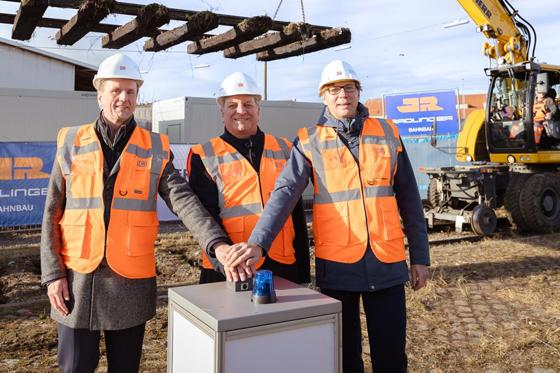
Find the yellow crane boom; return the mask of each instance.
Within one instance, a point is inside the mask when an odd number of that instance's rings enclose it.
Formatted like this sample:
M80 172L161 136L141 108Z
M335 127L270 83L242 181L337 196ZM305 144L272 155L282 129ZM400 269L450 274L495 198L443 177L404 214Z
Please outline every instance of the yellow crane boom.
M492 45L486 41L483 46L483 53L498 63L505 62L509 64L513 64L528 60L527 55L527 40L521 32L519 26L514 17L518 15L510 11L506 3L502 0L457 0L480 30L484 34L486 38L494 40L496 44ZM500 61L501 57L505 60Z
M423 168L430 178L427 196L428 209L424 212L430 226L435 219L453 221L459 231L464 223L469 223L473 231L480 235L491 235L497 227L497 209L505 212L511 223L521 231L539 233L560 231L560 117L554 114L560 90L560 67L535 61L536 32L529 22L519 15L508 0L457 0L487 39L483 50L493 64L484 71L490 80L486 108L472 112L465 121L457 139L456 159L470 164L447 167ZM432 144L436 144L434 135Z

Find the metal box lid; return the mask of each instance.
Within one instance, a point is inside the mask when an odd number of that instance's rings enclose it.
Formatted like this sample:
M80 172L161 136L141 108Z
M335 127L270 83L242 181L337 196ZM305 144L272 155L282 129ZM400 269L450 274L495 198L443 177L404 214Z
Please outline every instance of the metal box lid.
M270 304L256 304L251 301L251 291L237 292L228 290L225 282L169 288L169 302L181 308L202 322L215 331L228 331L277 323L286 321L295 320L341 312L341 305L339 301L312 290L289 281L275 276L274 280L277 302Z

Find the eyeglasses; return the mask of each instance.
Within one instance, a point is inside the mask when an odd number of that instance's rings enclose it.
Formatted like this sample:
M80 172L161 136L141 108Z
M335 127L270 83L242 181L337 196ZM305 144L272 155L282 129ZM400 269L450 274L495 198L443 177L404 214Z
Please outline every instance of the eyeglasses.
M345 93L353 93L357 91L357 88L355 84L346 84L348 85L340 86L332 86L328 88L327 89L328 92L333 95L337 95L342 91L340 90L344 89Z

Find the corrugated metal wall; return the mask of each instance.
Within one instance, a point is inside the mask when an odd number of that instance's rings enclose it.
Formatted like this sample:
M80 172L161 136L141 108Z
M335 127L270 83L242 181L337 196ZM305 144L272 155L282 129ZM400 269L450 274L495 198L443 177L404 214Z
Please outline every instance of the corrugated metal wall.
M75 92L4 89L0 89L0 129L0 141L55 141L58 131L61 127L82 124L93 121L97 118L99 111L95 92Z
M43 56L12 46L0 43L0 88L34 89L39 90L50 90L73 91L75 75L74 65Z

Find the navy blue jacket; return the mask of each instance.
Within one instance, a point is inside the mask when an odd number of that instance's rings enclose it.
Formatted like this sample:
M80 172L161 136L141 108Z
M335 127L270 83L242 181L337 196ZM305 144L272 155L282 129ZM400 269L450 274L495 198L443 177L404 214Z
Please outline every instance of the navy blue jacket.
M303 192L313 174L312 165L309 159L304 155L299 139L296 137L290 156L283 171L277 180L274 190L257 225L249 238L249 242L268 249ZM383 263L377 259L369 246L362 259L355 263L342 263L316 258L316 277L317 285L322 288L350 291L374 291L405 283L408 279L408 269L406 261L394 263ZM421 200L410 161L403 145L403 151L399 154L396 174L394 180L394 191L407 238L411 264L430 264L427 232ZM357 118L341 120L335 119L325 107L317 125L334 127L340 140L348 147L358 163L359 139L364 121L369 115L367 108L359 103Z

